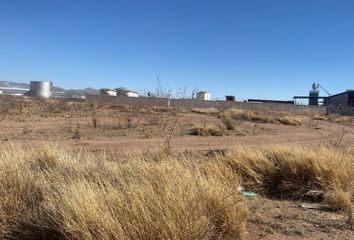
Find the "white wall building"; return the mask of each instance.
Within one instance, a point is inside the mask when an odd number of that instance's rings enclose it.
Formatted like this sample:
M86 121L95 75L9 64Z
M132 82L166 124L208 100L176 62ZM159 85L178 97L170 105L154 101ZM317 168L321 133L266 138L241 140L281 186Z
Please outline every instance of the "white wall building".
M196 94L196 98L199 100L211 100L211 93L207 91L201 91Z

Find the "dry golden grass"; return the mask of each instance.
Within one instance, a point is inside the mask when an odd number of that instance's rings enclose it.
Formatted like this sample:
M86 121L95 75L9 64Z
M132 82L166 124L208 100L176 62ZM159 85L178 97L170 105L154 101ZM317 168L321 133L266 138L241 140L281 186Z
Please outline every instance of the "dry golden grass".
M223 114L220 116L220 120L224 125L227 130L235 130L235 125L232 119L229 115L225 114Z
M225 130L222 125L217 125L210 123L202 123L200 124L193 124L195 125L191 128L190 133L191 135L200 136L222 136L225 134Z
M344 124L349 125L353 125L354 123L354 117L350 116L342 116L334 115L330 117L330 120L336 123Z
M335 209L343 208L348 210L351 199L354 195L354 155L352 151L347 151L324 147L313 148L305 147L297 147L280 146L267 149L263 149L243 148L231 151L225 156L220 156L220 161L224 161L228 165L232 167L243 180L243 185L248 186L252 189L257 189L273 196L288 198L322 200L327 199L331 206ZM338 196L337 200L332 196Z
M235 109L224 110L223 114L230 116L232 119L237 120L242 120L256 122L270 123L270 122L274 121L274 119L266 114L265 113L261 113L243 110Z
M325 203L334 210L344 212L348 218L349 225L353 228L354 200L354 153L353 149L341 150L337 148L323 147L314 148L306 147L282 146L278 146L266 149L242 148L231 151L227 154L219 157L219 161L229 166L240 176L243 181L243 185L250 189L255 189L273 197L310 200L315 201L321 201Z
M317 114L315 114L312 118L312 120L316 120L320 121L327 120L327 117L323 115Z
M215 108L193 108L191 111L191 112L203 114L215 115L221 112L219 111L221 110L219 110Z
M282 117L277 117L276 120L280 123L285 125L289 125L298 126L302 125L303 121L298 117L292 116L280 116Z
M227 118L231 118L235 120L239 120L255 122L264 123L280 123L286 125L294 125L296 126L304 124L301 118L283 113L267 112L256 112L244 110L234 109L228 109L230 110L225 110L220 116L220 117Z
M197 163L197 161L178 160L165 155L150 156L132 155L115 161L105 160L103 156L96 157L85 152L73 154L52 147L22 149L14 147L1 153L0 160L0 239L7 239L244 239L247 212L243 198L236 190L240 180L226 166L213 162Z
M120 158L108 158L103 155L94 155L84 151L71 153L54 146L23 148L14 145L8 149L2 149L0 156L0 239L245 239L245 224L248 212L244 199L237 189L242 184L246 189L283 198L307 199L316 192L316 201L323 201L336 210L344 211L351 217L354 183L354 150L347 151L324 147L312 148L279 146L261 149L244 147L205 159L187 159L183 156L175 157L161 153L144 155L133 153Z

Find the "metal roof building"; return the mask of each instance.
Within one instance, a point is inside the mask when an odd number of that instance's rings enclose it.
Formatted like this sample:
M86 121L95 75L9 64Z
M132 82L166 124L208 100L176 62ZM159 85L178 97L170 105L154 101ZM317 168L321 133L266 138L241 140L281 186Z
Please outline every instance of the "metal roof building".
M347 90L347 91L334 95L327 97L324 100L324 105L328 106L343 107L354 107L354 90Z

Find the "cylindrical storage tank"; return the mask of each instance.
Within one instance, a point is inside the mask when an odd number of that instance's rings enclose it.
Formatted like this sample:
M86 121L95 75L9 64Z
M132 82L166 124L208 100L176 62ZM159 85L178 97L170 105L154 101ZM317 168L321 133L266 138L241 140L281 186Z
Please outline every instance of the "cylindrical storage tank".
M50 81L31 81L30 84L30 96L38 97L43 98L48 98L52 97L52 82Z
M117 96L117 94L116 90L107 88L102 88L104 89L100 89L100 94L103 95L113 96Z
M309 93L309 105L319 105L318 102L319 95L319 91L315 90L311 90Z

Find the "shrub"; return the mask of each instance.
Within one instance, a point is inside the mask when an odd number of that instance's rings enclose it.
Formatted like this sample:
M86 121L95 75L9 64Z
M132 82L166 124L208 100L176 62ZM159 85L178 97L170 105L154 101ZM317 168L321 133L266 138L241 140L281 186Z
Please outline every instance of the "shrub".
M327 120L327 118L326 117L322 115L317 114L313 116L312 119L315 120L324 121L322 120Z
M235 130L235 126L233 122L233 121L229 115L223 114L220 118L221 121L224 125L227 130Z
M220 126L219 126L212 124L195 124L191 129L190 133L191 135L200 136L223 136L225 133L224 129Z
M302 120L299 118L291 116L284 116L276 118L277 121L282 124L286 125L290 125L297 126L302 125Z

